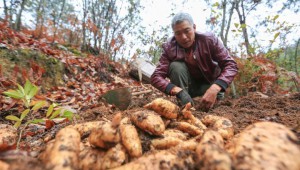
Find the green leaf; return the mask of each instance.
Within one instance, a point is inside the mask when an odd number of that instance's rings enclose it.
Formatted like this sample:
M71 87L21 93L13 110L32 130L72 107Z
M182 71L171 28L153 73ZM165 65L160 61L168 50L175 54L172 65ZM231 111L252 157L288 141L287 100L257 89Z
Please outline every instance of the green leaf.
M27 115L30 111L30 109L27 109L25 110L21 113L20 120L23 120Z
M52 103L52 104L54 108L60 104L57 103Z
M279 15L275 15L277 16L274 16L273 21L274 21L279 18Z
M242 28L246 28L246 24L241 24L240 28L241 27Z
M35 120L31 120L30 123L35 123L35 124L43 122L45 122L45 120L43 119L33 119Z
M15 128L17 128L21 125L21 121L17 121L14 125Z
M234 23L235 27L238 28L239 27L239 23Z
M50 116L53 111L54 105L55 104L51 104L48 109L46 115L47 118Z
M219 2L217 2L213 4L212 7L218 7L219 6Z
M25 96L18 91L16 90L9 90L2 93L8 96L16 99L20 99L24 97Z
M38 87L36 86L32 86L29 92L26 97L28 97L30 99L37 94L38 90Z
M24 97L25 93L24 89L21 85L17 84L19 90L18 91L22 94L23 94Z
M29 80L27 78L25 85L24 86L24 90L26 95L29 94L30 90L32 87L33 86Z
M8 120L16 121L20 121L22 120L17 117L12 115L11 115L4 117Z
M275 40L280 34L280 32L278 32L274 35L274 39L272 40Z
M58 116L60 113L62 109L63 108L60 108L54 112L51 116L50 119L52 119Z
M70 120L72 120L74 113L68 110L65 110L63 114L63 116L69 119Z
M36 111L40 109L40 108L45 106L46 105L46 101L38 101L34 106L32 109L32 110Z

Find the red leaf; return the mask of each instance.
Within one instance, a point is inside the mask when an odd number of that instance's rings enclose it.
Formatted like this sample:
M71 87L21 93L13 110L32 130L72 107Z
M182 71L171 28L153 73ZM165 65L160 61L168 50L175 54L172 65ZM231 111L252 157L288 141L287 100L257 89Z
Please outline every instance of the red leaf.
M46 100L47 98L47 97L43 95L39 95L37 94L36 93L35 98L41 100Z
M25 134L25 136L33 136L37 133L31 131L27 131Z
M6 143L4 143L0 145L0 152L1 152L9 150L14 150L16 148L16 144L12 145L11 146Z
M46 128L47 130L53 127L55 124L52 120L47 119L45 122Z

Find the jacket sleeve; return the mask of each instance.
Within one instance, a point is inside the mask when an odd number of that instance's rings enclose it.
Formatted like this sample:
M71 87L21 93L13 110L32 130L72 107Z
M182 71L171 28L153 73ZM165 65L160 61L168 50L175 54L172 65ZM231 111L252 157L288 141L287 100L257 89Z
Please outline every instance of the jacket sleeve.
M165 93L167 93L166 90L167 86L171 83L165 78L167 77L170 63L170 59L169 61L167 53L164 47L163 48L163 52L161 56L158 64L154 72L151 77L151 84L156 88Z
M213 60L215 60L218 64L221 70L221 72L216 81L215 80L215 84L217 84L221 86L223 90L225 90L233 80L238 71L237 63L234 60L230 55L228 51L220 40L215 36L214 35L213 46L214 52L213 56Z

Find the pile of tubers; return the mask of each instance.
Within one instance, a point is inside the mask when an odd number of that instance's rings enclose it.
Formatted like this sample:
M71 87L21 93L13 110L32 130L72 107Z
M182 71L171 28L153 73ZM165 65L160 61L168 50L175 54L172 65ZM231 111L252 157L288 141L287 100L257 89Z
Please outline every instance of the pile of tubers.
M261 169L270 161L275 162L272 167L284 167L284 169L300 169L300 151L297 137L286 127L277 123L261 122L253 125L240 134L234 136L233 124L229 119L222 117L211 115L204 116L201 120L195 117L192 113L190 104L187 104L183 110L173 103L159 97L143 107L146 109L134 112L128 117L122 118L121 113L116 114L112 121L104 121L88 122L75 125L71 125L59 131L54 141L48 143L46 150L40 156L41 160L46 164L46 168L51 169L81 169L85 170L94 169L117 169L124 170L163 169L205 169L209 170L218 169ZM151 136L151 141L147 141L150 145L150 151L143 150L143 142L141 139L141 132ZM83 136L90 133L87 139L88 142L80 142L86 140ZM277 152L270 151L278 146ZM226 147L224 141L228 141ZM274 131L268 134L267 131ZM283 157L289 158L287 161ZM271 141L272 145L268 146ZM283 151L285 155L281 155Z

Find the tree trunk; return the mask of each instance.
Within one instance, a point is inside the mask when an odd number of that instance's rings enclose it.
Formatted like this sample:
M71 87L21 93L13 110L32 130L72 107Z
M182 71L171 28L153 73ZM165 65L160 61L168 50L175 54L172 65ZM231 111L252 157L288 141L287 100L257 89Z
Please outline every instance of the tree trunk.
M39 27L39 26L42 15L40 11L41 11L42 5L42 4L44 0L40 0L36 9L36 17L35 30L36 30L34 34L34 36L35 38Z
M92 7L92 11L91 9L92 14L92 18L93 24L96 24L96 16L95 9L96 5L95 3ZM97 47L97 31L93 30L93 43L94 41L93 48L96 49Z
M22 13L25 7L25 5L27 1L28 0L22 0L20 9L17 16L15 26L15 30L19 31L21 26L21 19Z
M57 30L59 28L57 28L59 25L62 15L62 14L64 10L66 0L63 0L62 3L63 3L61 7L61 9L59 15L57 19L57 21L54 26L55 31L54 29L54 31L52 44L55 42Z
M86 51L86 43L87 45L86 40L86 24L87 10L88 10L87 7L87 0L83 0L83 16L82 27L83 37L82 42L83 40L81 48L82 51Z
M99 36L98 40L99 48L99 53L103 53L103 45L102 40L103 42L104 25L105 23L103 22L106 22L101 19L104 18L104 12L108 10L107 8L106 10L104 3L103 6L102 6L100 14L99 13L100 18L98 19L97 26L99 29ZM100 6L99 7L100 9Z
M227 45L228 35L230 28L231 21L235 5L235 2L231 2L232 5L230 9L227 23L227 27L226 24L226 18L227 10L226 12L227 4L227 0L225 0L222 2L223 6L223 11L222 15L223 15L221 26L221 30L220 32L222 41L223 41L225 47L228 48ZM225 36L224 34L225 31Z
M3 0L4 8L5 19L7 20L9 16L8 15L8 8L6 4L6 0Z
M230 29L231 21L234 9L235 3L236 2L232 2L232 6L230 10L229 19L228 17L228 22L225 35L224 42L225 47L227 48L228 34Z
M10 28L13 28L13 6L15 2L13 1L15 0L10 0L9 15L9 24Z
M238 14L239 19L241 27L242 25L246 25L246 18L244 8L243 2L245 1L241 0L236 0L236 8L235 8ZM248 56L252 56L252 48L249 42L248 34L247 29L247 27L242 27L243 37L244 37L244 41L246 48ZM241 2L241 7L242 11L240 11L239 6Z
M223 14L221 26L220 36L221 34L221 39L223 42L225 47L227 48L228 47L224 44L226 44L224 35L224 31L226 22L226 14L227 0L224 0L222 3L222 7L223 11L222 16Z
M113 0L111 0L108 7L105 19L106 21L106 30L104 44L105 42L104 47L106 51L107 54L109 51L109 46L110 42L108 42L109 35L109 31L111 26L113 15L113 11L115 7L115 1Z
M43 0L41 1L43 1L42 5L41 16L40 26L39 30L38 34L39 33L37 38L39 38L37 39L41 38L43 31L43 27L45 19L45 15L44 17L45 11L45 3L47 3L47 1Z
M295 62L294 63L295 68L295 72L298 76L299 74L297 68L297 64L298 50L299 45L300 41L300 38L299 38L296 45L295 53L294 58Z

